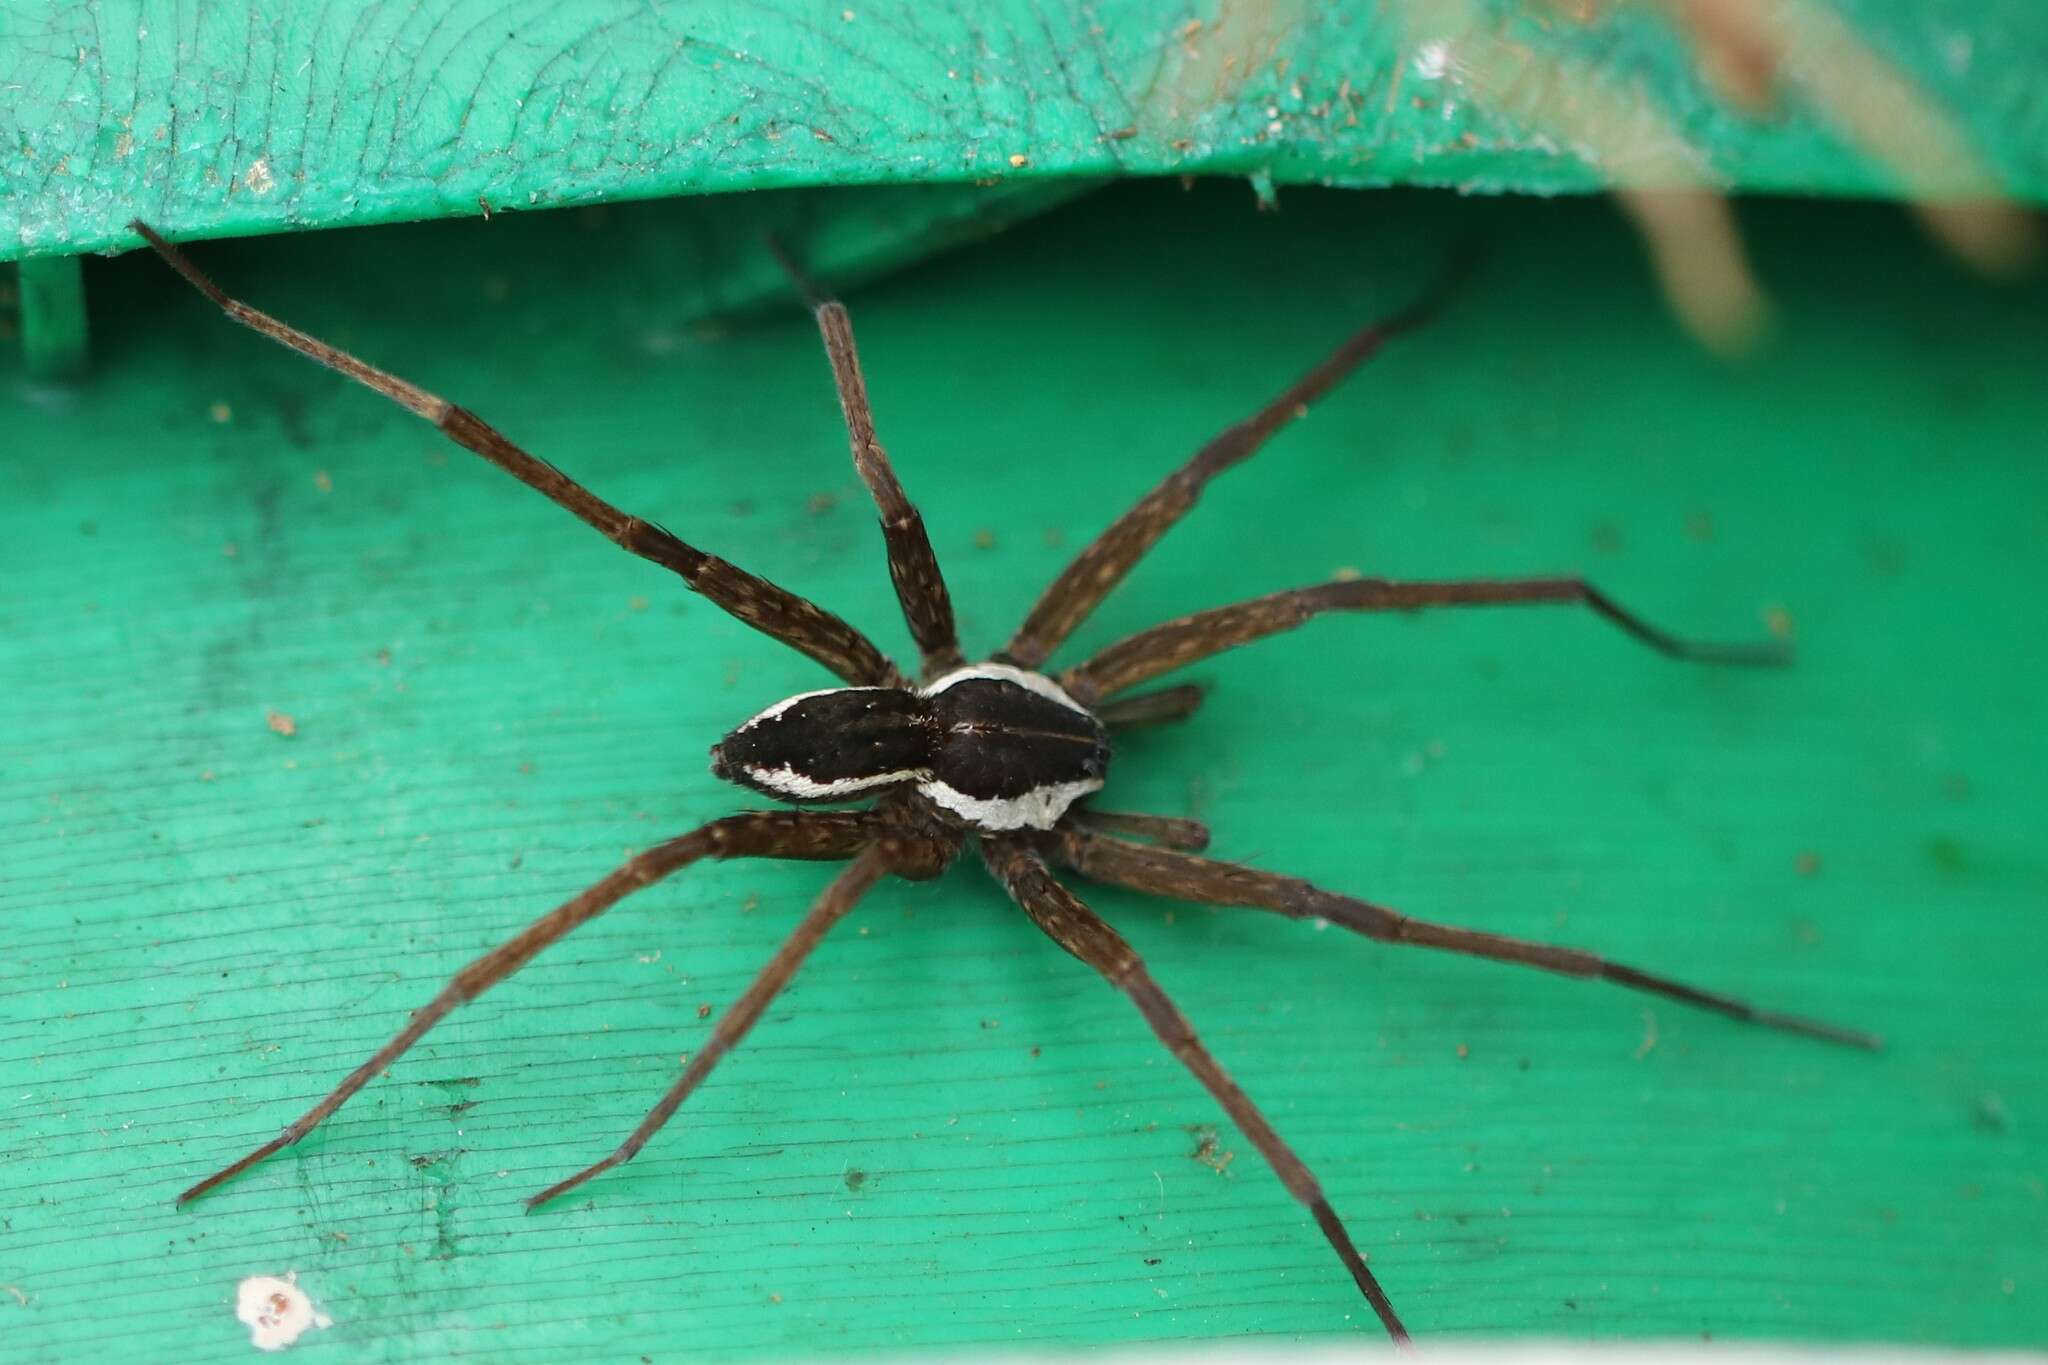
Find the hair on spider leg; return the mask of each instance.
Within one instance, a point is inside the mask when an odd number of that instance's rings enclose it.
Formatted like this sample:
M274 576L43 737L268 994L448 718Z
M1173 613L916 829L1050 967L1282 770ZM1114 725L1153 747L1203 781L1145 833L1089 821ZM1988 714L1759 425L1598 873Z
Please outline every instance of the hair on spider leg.
M1421 326L1443 302L1476 253L1460 252L1421 302L1358 330L1264 406L1212 438L1078 553L995 656L971 662L959 646L952 602L924 525L877 437L849 315L775 248L818 323L857 470L875 502L891 583L921 658L915 675L900 668L856 628L809 600L692 545L652 521L623 512L460 407L233 299L156 231L137 221L135 231L183 277L231 318L394 401L747 625L816 661L844 684L776 701L733 729L713 747L713 774L796 807L731 814L648 848L459 970L395 1035L281 1133L179 1195L184 1204L306 1136L457 1008L512 976L542 951L622 900L709 857L839 862L841 869L637 1128L612 1153L533 1196L536 1207L633 1158L759 1020L825 935L886 878L935 878L971 847L1012 900L1054 943L1099 973L1230 1116L1315 1223L1390 1337L1405 1344L1408 1331L1313 1174L1222 1067L1127 943L1055 875L1054 867L1147 894L1332 920L1369 938L1601 979L1764 1026L1854 1046L1876 1046L1872 1036L1772 1011L1580 951L1432 923L1253 868L1200 856L1210 831L1197 820L1093 810L1113 753L1110 731L1188 719L1205 695L1194 683L1129 694L1137 684L1324 615L1503 605L1578 605L1673 659L1714 664L1782 663L1778 645L1702 646L1655 627L1577 577L1414 583L1360 578L1286 591L1177 618L1126 637L1053 676L1042 666L1157 542L1186 515L1209 480L1244 461L1395 337ZM857 809L821 809L809 803L861 799Z

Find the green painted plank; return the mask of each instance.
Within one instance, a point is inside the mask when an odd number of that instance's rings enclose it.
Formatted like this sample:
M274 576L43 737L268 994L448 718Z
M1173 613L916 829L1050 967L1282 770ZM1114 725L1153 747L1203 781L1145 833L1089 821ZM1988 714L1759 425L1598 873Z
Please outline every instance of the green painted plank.
M1449 239L1490 228L1498 251L1460 305L1225 480L1081 636L1084 649L1173 613L1345 570L1443 576L1581 567L1661 621L1732 635L1789 612L1803 658L1782 675L1675 667L1568 613L1330 621L1194 670L1214 694L1194 723L1130 739L1111 774L1115 804L1212 820L1220 851L1451 920L1576 943L1887 1033L1886 1056L1849 1055L1575 982L1360 943L1288 923L1097 896L1320 1175L1424 1335L1868 1339L2037 1346L2048 1339L2048 1049L2039 1026L2044 738L2041 692L2043 289L2002 294L1957 275L1890 209L1776 205L1746 213L1759 268L1781 298L1779 340L1747 367L1719 367L1676 333L1606 206L1301 193L1261 216L1238 188L1124 187L852 298L884 436L928 515L974 644L994 644L1071 551L1173 462L1368 314L1405 299ZM706 743L767 701L824 680L396 411L221 320L146 256L90 263L104 363L92 390L10 406L0 615L0 1288L8 1358L244 1358L231 1298L242 1276L293 1271L336 1325L300 1346L312 1358L546 1360L1213 1338L1372 1340L1368 1316L1308 1222L1119 1000L1034 933L975 869L878 893L654 1147L568 1207L524 1217L519 1198L609 1148L672 1076L822 880L816 868L707 866L619 908L439 1031L314 1138L186 1213L171 1194L293 1116L467 958L650 841L743 803L704 771ZM813 331L799 315L710 336L677 327L660 262L682 207L238 242L201 253L240 292L464 401L604 492L904 643Z
M1158 7L1147 0L997 0L960 9L903 0L857 0L809 11L749 1L654 6L617 0L510 8L485 0L426 5L207 0L179 6L0 1L0 259L130 246L125 224L139 213L186 234L227 235L731 189L1208 174L1354 186L1419 183L1485 190L1575 191L1659 174L1651 162L1601 160L1534 112L1560 88L1643 108L1698 150L1701 174L1738 188L1888 195L1898 182L1797 93L1778 117L1748 118L1715 97L1672 27L1644 6L1589 25L1567 22L1564 7L1501 0L1365 5L1333 0ZM2033 0L1801 0L1837 13L1877 60L1899 69L1987 160L1991 183L2020 198L2048 200L2048 105L2039 98L2048 13ZM1459 83L1458 41L1491 27L1547 64L1484 100ZM1643 114L1626 113L1632 137L1662 139Z

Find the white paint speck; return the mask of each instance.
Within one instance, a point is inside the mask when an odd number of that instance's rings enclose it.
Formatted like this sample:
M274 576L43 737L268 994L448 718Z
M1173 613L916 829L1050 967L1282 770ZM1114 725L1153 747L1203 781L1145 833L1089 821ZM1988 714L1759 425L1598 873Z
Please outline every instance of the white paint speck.
M259 158L250 166L243 179L245 185L252 192L260 196L269 193L275 186L275 180L268 163L267 159Z
M1423 44L1417 51L1412 63L1413 69L1418 77L1428 80L1441 80L1448 71L1450 62L1450 44L1440 39Z
M252 1345L261 1351L276 1351L292 1345L310 1327L326 1328L332 1326L332 1319L314 1310L308 1296L295 1284L295 1273L289 1271L286 1277L254 1276L244 1279L238 1287L236 1317L250 1328Z

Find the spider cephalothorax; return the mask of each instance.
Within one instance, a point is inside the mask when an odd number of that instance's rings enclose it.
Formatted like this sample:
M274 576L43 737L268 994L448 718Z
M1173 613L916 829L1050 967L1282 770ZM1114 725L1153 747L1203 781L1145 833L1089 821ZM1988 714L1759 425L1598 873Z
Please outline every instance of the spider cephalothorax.
M1084 802L1104 784L1111 729L1187 717L1202 695L1189 685L1130 695L1129 689L1167 672L1330 612L1545 603L1582 604L1668 656L1734 665L1782 662L1778 647L1694 645L1655 629L1577 577L1415 583L1356 578L1281 592L1176 619L1126 638L1055 675L1039 671L1069 635L1194 503L1208 480L1246 458L1394 335L1419 325L1429 310L1421 306L1362 329L1268 405L1208 442L1075 557L992 661L967 664L957 642L950 599L922 521L876 439L847 313L791 271L815 308L852 441L855 465L876 500L897 595L921 655L920 687L845 620L605 502L466 411L228 297L149 227L133 226L172 266L236 320L349 376L432 422L453 440L548 496L624 548L666 568L731 615L816 660L847 686L791 697L753 716L712 747L713 772L763 794L796 804L874 800L867 808L754 811L727 816L650 848L463 969L393 1038L276 1138L184 1192L189 1200L303 1137L447 1015L619 900L701 858L767 857L847 862L795 931L717 1024L668 1092L617 1151L528 1200L542 1203L633 1157L754 1023L824 935L883 877L935 877L971 842L1003 888L1047 935L1129 997L1156 1034L1209 1090L1315 1220L1390 1334L1405 1341L1405 1328L1309 1170L1211 1056L1128 944L1052 874L1055 863L1086 878L1154 894L1328 921L1373 939L1452 951L1619 983L1742 1019L1851 1045L1876 1046L1871 1036L1775 1012L1578 951L1424 921L1286 877L1199 856L1209 832L1190 819L1097 812Z

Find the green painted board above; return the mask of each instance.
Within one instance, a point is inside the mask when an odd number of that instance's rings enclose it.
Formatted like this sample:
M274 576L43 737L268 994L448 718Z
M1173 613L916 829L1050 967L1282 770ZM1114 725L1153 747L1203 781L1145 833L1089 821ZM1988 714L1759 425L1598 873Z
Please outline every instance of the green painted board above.
M1261 186L1431 184L1486 191L1568 192L1662 176L1669 159L1600 155L1575 114L1601 109L1618 147L1672 141L1704 182L1729 188L1888 195L1907 188L1840 112L1857 99L1891 112L1913 100L1882 96L1894 78L1980 166L1982 185L2031 203L2048 199L2048 9L2034 0L1785 0L1808 23L1804 60L1789 62L1780 108L1754 117L1722 98L1663 6L1498 0L1272 0L1161 7L1144 0L987 0L962 10L905 0L847 0L807 11L741 0L681 6L607 0L509 7L483 0L424 5L204 0L177 6L0 0L0 260L132 246L125 224L139 213L183 236L219 236L743 189L891 184L1063 184L1129 175L1233 175ZM1856 69L1890 74L1829 94L1827 81Z

